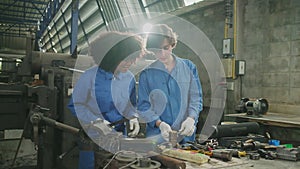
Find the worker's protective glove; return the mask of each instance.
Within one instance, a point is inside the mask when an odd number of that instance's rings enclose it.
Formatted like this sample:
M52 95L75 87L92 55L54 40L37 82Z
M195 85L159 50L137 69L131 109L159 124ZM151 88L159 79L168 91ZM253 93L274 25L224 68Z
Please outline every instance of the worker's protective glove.
M140 127L139 123L137 118L134 118L130 120L129 123L130 131L132 132L128 133L128 136L133 137L134 137L139 133Z
M106 124L108 127L111 123L109 121L105 120L103 120L104 124Z
M195 125L195 120L193 118L189 117L181 124L181 127L179 131L179 134L185 136L190 136L194 133L195 129L194 123Z
M112 133L112 128L108 125L111 123L106 120L104 120L100 118L99 118L94 121L92 121L92 126L96 129L97 129L100 134L102 134L106 135L110 133L111 131Z
M164 140L169 141L169 134L172 130L170 126L171 125L166 124L168 123L162 122L161 122L159 126L159 128L161 132L161 134L164 139Z

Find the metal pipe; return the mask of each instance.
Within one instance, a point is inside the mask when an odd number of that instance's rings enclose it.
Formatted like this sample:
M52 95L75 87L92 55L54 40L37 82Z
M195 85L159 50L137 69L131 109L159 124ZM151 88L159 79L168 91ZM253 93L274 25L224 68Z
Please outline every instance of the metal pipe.
M72 68L61 66L57 66L62 69L76 72L80 73L84 73L84 71L82 70Z
M232 159L233 151L229 150L212 150L212 157L222 159L224 161L231 161Z
M65 131L69 132L73 134L79 134L80 130L80 129L74 127L58 122L57 121L50 118L46 117L42 115L42 117L41 115L43 121L49 125L62 130Z

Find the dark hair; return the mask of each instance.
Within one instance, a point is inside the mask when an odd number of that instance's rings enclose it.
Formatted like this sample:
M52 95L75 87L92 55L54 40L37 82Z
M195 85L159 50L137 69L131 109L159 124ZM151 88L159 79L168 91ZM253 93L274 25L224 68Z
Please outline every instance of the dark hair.
M167 39L169 43L172 47L175 47L177 43L177 35L168 25L164 24L155 24L157 25L153 25L149 31L146 43L146 48L148 49L153 48L151 49L156 49L160 47L164 40L165 39Z
M117 67L120 63L120 62L129 57L131 58L129 59L135 59L141 55L141 52L144 52L143 39L137 35L131 33L111 32L101 33L90 45L89 48L89 55L93 56L95 63L99 65L100 68L108 72L114 72Z

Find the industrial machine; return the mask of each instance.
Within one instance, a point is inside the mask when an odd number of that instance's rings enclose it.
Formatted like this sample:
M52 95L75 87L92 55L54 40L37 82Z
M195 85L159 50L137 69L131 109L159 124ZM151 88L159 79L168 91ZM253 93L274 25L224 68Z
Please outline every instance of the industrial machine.
M242 98L236 108L236 111L239 113L247 113L247 115L261 116L262 115L267 113L269 106L268 102L267 100L262 98L256 99Z
M49 169L58 168L66 168L62 163L63 158L58 158L71 148L75 141L66 133L70 133L70 128L78 125L75 117L72 117L71 113L67 110L66 106L70 98L68 91L73 85L72 82L74 71L65 68L73 68L78 60L84 60L79 67L83 70L94 65L92 59L88 56L80 55L73 57L69 54L45 53L32 51L32 38L28 36L27 44L27 48L25 56L10 54L1 54L0 57L0 109L0 131L5 131L15 129L23 129L23 133L18 147L18 151L23 138L31 139L36 144L37 154L37 168ZM68 164L72 168L77 167L73 165ZM67 160L63 163L67 164ZM67 137L69 139L63 139ZM70 125L70 127L65 127ZM18 152L16 152L16 157Z

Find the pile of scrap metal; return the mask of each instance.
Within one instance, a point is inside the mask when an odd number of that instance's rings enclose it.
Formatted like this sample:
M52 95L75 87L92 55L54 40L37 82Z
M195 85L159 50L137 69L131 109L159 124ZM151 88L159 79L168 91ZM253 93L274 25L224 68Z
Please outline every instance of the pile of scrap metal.
M211 137L212 138L217 140L220 146L226 147L230 148L235 147L235 143L238 141L242 142L251 139L255 141L262 142L266 142L268 141L266 137L260 134L259 135L260 129L260 125L256 122L242 122L244 123L226 124L222 125L218 125L215 127L215 131Z
M242 123L230 124L223 125L219 125L215 127L215 133L208 140L203 143L197 142L190 142L183 145L183 149L191 150L199 152L207 155L213 158L220 159L224 161L230 161L234 157L240 158L241 157L246 157L253 160L257 160L263 158L272 160L277 159L282 159L287 160L296 161L300 159L300 147L296 148L288 148L283 145L276 144L272 144L272 140L268 137L259 134L260 128L259 124L255 122L246 122Z

